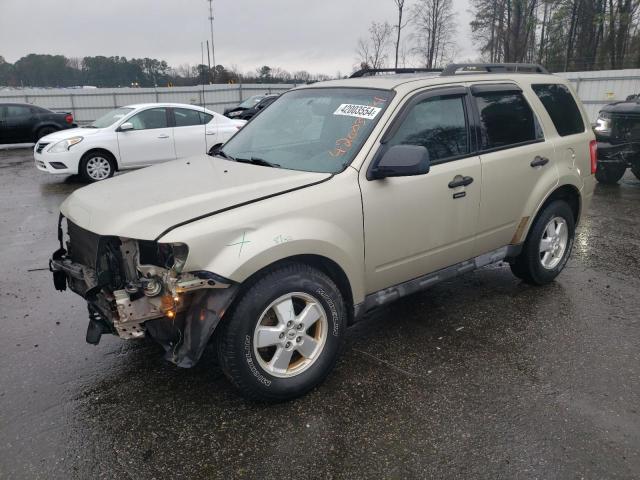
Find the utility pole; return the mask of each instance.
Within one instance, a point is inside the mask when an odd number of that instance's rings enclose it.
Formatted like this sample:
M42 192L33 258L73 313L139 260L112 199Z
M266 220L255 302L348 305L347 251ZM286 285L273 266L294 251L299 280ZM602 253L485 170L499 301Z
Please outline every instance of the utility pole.
M215 83L216 70L215 53L214 41L213 26L213 22L214 18L213 13L213 0L207 0L209 4L209 19L210 23L211 45L211 52L213 68L212 78L214 83Z

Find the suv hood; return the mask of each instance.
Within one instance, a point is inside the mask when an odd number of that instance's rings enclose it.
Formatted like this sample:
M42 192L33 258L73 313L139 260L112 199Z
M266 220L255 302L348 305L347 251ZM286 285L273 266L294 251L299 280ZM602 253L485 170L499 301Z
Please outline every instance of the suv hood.
M61 204L61 213L78 226L100 235L111 235L143 240L154 240L171 227L198 217L238 206L242 204L307 186L330 178L330 174L324 173L304 172L245 164L205 155L169 162L128 173L78 189Z

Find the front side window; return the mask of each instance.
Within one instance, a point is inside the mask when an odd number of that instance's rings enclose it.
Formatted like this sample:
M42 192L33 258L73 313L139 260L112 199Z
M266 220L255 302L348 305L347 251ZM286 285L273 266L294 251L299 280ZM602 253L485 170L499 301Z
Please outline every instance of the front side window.
M133 108L124 107L115 109L102 116L93 122L89 127L94 128L106 128L120 120L130 113L132 112Z
M180 127L197 125L201 125L207 122L204 122L204 115L211 116L207 114L196 110L179 108L174 108L175 126Z
M468 154L469 150L468 134L464 103L464 96L437 96L428 98L412 107L402 124L388 143L389 146L403 144L424 146L428 150L430 161L435 162Z
M474 96L480 116L482 146L482 150L499 149L539 140L543 138L542 131L534 114L523 95L520 91L511 90L507 91L485 91L475 92Z
M249 160L262 160L286 169L332 173L340 172L350 164L381 117L392 96L392 92L388 90L353 88L307 88L286 93L245 126L225 144L222 153L230 158Z
M533 84L532 88L546 109L559 135L564 136L585 132L585 126L579 109L570 91L565 85L559 84Z
M133 126L135 130L140 130L164 128L168 127L167 117L165 108L150 108L152 109L145 110L133 116L128 120Z

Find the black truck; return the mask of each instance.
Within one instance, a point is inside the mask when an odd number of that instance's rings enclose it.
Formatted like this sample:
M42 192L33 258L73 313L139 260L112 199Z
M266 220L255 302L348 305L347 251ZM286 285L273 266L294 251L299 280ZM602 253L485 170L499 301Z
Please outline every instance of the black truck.
M606 184L615 184L621 179L628 167L640 181L640 95L631 95L625 100L606 105L599 113L594 129L597 140L598 156L596 178L599 182Z

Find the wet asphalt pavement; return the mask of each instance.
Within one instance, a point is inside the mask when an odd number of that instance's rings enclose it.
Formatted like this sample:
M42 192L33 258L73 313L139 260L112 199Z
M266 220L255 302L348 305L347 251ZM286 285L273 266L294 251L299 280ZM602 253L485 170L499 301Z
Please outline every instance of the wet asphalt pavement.
M619 186L598 186L592 207L581 223L571 261L555 283L542 288L529 287L513 277L505 264L489 267L397 302L349 331L347 348L337 368L323 385L298 401L272 406L251 404L239 397L216 366L212 352L193 370L181 370L163 361L160 348L151 341L127 342L105 335L98 347L84 343L87 320L85 303L76 294L55 292L47 266L48 257L56 247L56 221L60 202L81 184L77 179L51 176L35 171L30 150L0 151L0 326L0 478L82 479L95 478L381 478L588 479L640 478L640 183L628 172Z

